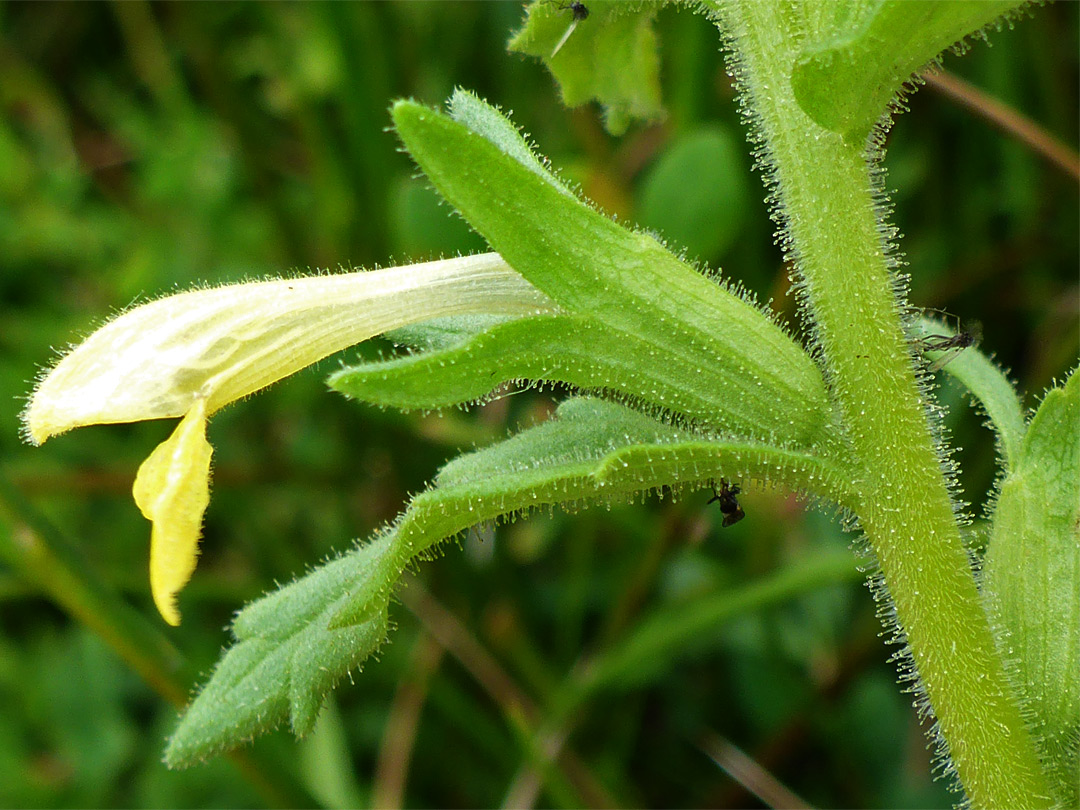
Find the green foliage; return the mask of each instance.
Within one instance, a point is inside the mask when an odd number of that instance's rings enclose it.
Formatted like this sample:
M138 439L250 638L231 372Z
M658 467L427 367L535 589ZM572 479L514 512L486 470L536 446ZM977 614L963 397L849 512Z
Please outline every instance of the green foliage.
M1062 808L1080 803L1080 677L1076 671L1080 650L1080 496L1080 376L1073 372L1063 387L1053 389L1045 396L1027 431L1014 465L1004 480L993 517L993 528L983 572L984 589L1014 684L1028 714L1046 770L1052 776L1056 800Z
M842 480L829 466L809 457L736 442L698 438L663 425L643 414L601 400L571 399L561 406L555 418L492 447L455 459L435 478L435 488L415 497L397 525L364 546L240 612L232 627L236 640L187 712L171 741L165 760L173 766L185 766L287 720L299 736L311 731L325 695L337 680L364 661L381 643L386 630L388 599L405 567L441 540L480 522L559 503L577 506L630 499L634 493L665 487L700 486L720 474L742 478L773 478L793 487L828 492L828 482ZM688 627L713 626L747 605L736 599L718 612L709 608ZM843 490L836 488L834 498L843 500ZM781 586L778 597L789 591Z
M670 246L682 246L691 257L711 261L722 255L739 237L751 193L742 162L742 149L734 134L726 129L714 126L700 128L675 141L643 178L637 207L639 224L662 235Z
M558 82L563 103L571 108L595 100L604 106L606 128L614 135L623 134L634 119L652 119L663 113L660 103L659 58L652 19L667 0L639 0L629 3L622 0L598 0L585 4L589 15L578 22L562 46L558 48L574 18L571 3L535 1L529 5L525 26L510 39L509 50L541 58Z
M861 144L916 72L938 59L940 54L1029 1L1025 0L954 0L950 2L912 4L903 0L867 0L861 3L823 4L814 11L823 11L826 18L809 27L817 34L806 41L792 73L792 87L802 109L821 127L840 133L851 142Z
M295 734L302 737L313 729L325 695L341 677L364 661L384 640L387 628L386 603L370 605L366 618L344 627L330 626L333 618L350 598L352 584L372 576L384 550L393 539L388 533L355 552L320 567L316 572L245 608L234 620L232 629L237 641L217 666L212 677L186 712L182 726L172 737L164 759L171 766L190 763L236 745L237 741L268 731L288 719Z
M17 405L0 412L2 469L43 519L84 553L66 569L48 556L26 560L27 539L44 527L0 498L0 802L10 806L354 806L389 783L375 763L386 751L409 763L403 805L500 805L518 773L538 774L538 804L739 805L754 801L692 746L712 726L816 806L946 807L951 801L912 734L911 697L897 689L871 601L843 562L845 539L829 517L804 511L782 492L742 479L747 520L723 531L705 493L686 497L718 473L754 478L752 455L762 446L673 427L691 438L613 452L594 480L631 476L610 509L513 522L469 535L437 565L417 568L427 587L532 706L532 714L456 661L432 664L431 616L391 603L394 639L335 700L341 734L324 713L301 751L287 734L263 737L238 769L223 758L177 772L160 766L161 742L174 728L176 709L161 697L153 675L168 672L181 697L213 663L232 611L256 595L390 521L448 458L549 417L548 390L520 392L468 413L400 416L325 395L325 366L223 412L213 426L217 487L184 626L166 636L151 624L145 577L147 527L130 503L129 483L139 461L165 434L161 424L86 429L35 452L18 444ZM505 106L565 171L559 184L664 237L674 254L715 261L791 321L795 304L764 208L751 189L736 239L675 231L686 220L719 227L721 172L691 171L676 157L704 131L738 132L740 119L710 25L670 9L618 21L637 32L637 67L603 79L616 92L624 74L638 96L609 102L616 123L638 104L653 118L663 82L665 127L630 128L615 142L586 113L560 110L542 66L501 53L522 12L517 4L7 5L0 12L0 164L0 393L17 403L52 348L85 333L116 307L178 287L350 263L367 265L482 249L483 241L423 184L383 130L389 99L406 96L435 104L460 83ZM1016 469L1026 430L1015 391L1041 391L1076 365L1076 188L1032 154L926 89L913 96L889 138L888 182L908 264L911 303L982 319L987 350L1010 374L969 348L944 368L936 398L964 494L978 508L993 500L994 444L959 400L969 389L992 419L1008 469ZM485 397L496 383L464 377L497 370L497 344L519 370L493 378L546 380L520 335L499 345L499 330L521 322L452 319L392 335L421 354L372 364L386 344L360 347L345 357L358 398L413 408ZM1076 4L1051 4L947 66L1075 144ZM587 63L609 25L598 1L557 55ZM648 464L683 493L622 507ZM568 4L544 0L530 14L550 16L545 58L572 22ZM684 186L685 216L665 221L645 185ZM805 448L787 451L793 489L824 471ZM635 648L615 676L587 689L582 672ZM347 639L355 629L299 621L297 637ZM618 345L583 357L610 379ZM554 728L566 742L559 760L537 760ZM264 647L269 684L293 666ZM329 649L344 672L362 647ZM888 95L858 113L874 123L898 85ZM117 605L139 620L109 625ZM566 74L564 85L590 87L590 77ZM650 48L659 40L669 60L662 69ZM424 389L424 379L446 383L450 394ZM92 642L81 621L124 659ZM310 715L321 695L300 693Z
M602 328L593 335L620 367L633 368L602 379L602 385L718 429L770 440L777 445L807 446L824 440L828 406L821 374L803 350L764 314L731 291L703 277L646 234L631 232L571 197L484 138L448 118L410 102L398 102L393 110L396 129L414 158L439 190L506 261L563 309ZM631 374L644 382L639 388L631 388Z
M898 286L885 244L892 231L874 195L871 161L878 157L862 137L842 137L802 117L792 75L807 44L835 39L838 29L858 30L860 21L822 6L789 6L773 2L733 2L715 4L740 59L740 79L776 189L778 213L803 290L804 300L860 474L858 517L876 561L895 630L911 660L909 674L937 720L939 755L976 806L1049 806L1054 803L1027 724L997 648L970 566L945 473L947 462L927 415L926 393L911 362L909 342L896 304ZM923 48L934 49L941 33L936 14L914 15L904 40L879 40L887 49L874 51L874 59L886 64L903 59L909 37ZM864 121L879 114L872 93L843 114Z

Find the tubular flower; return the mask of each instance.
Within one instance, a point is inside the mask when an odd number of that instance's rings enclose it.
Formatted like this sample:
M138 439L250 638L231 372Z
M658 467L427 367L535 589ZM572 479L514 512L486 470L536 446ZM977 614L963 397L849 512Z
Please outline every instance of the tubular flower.
M485 313L514 315L554 311L553 303L493 253L380 270L236 284L175 294L137 307L107 323L68 353L40 380L23 415L26 433L34 445L76 426L183 416L173 434L153 451L140 467L132 490L138 507L152 523L150 563L151 592L159 611L170 625L180 624L176 596L195 569L203 513L209 501L211 447L206 438L206 420L214 412L340 350L391 329L444 316Z

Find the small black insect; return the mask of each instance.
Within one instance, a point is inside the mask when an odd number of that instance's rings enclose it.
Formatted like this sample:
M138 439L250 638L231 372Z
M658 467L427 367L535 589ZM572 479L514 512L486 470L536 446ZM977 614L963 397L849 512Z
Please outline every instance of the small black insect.
M929 371L934 372L940 369L958 356L963 350L979 343L981 339L981 328L978 323L973 323L951 335L926 335L914 340L914 344L921 352L934 351L945 352L929 366Z
M589 11L585 4L579 0L575 0L567 4L560 4L560 8L566 9L567 7L572 13L573 19L576 21L581 21L587 19L589 15Z
M745 517L745 513L739 504L736 496L742 491L737 484L729 485L725 479L720 479L720 487L718 491L714 483L713 488L714 495L707 503L718 502L720 510L723 515L722 527L728 527L740 521Z
M551 53L551 59L555 56L567 41L579 23L589 17L589 11L585 4L579 0L573 0L572 2L559 4L559 9L567 9L571 11L572 20L568 28Z
M976 337L971 333L964 330L957 334L948 336L936 335L928 335L919 339L922 351L943 351L951 349L961 349L970 347L976 343Z

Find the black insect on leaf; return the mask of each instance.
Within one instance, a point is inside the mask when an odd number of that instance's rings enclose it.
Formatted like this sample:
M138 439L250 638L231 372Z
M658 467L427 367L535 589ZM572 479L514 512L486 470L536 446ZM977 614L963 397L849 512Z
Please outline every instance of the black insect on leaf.
M744 518L745 514L736 497L741 491L740 487L736 484L729 485L725 479L720 479L720 486L719 490L713 485L714 496L706 503L718 502L720 510L723 515L722 527L730 527Z
M558 4L560 9L567 9L571 10L572 20L566 31L553 50L551 54L553 59L569 38L579 23L589 17L589 11L584 3L577 0L572 1L574 2Z
M928 371L934 372L939 370L954 359L965 349L976 345L981 341L982 333L981 326L976 322L966 324L953 335L926 335L916 339L914 343L917 349L924 353L928 351L938 351L945 352L929 366Z

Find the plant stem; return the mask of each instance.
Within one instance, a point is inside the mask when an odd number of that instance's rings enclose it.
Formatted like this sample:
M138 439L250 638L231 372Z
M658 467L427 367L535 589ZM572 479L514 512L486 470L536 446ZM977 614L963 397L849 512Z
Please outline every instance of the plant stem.
M972 803L978 807L1029 807L1050 804L1035 750L1007 681L965 551L901 323L896 291L864 144L848 144L837 134L820 128L798 107L789 80L798 45L792 22L776 2L737 0L719 8L741 56L738 79L770 161L786 248L802 277L802 291L862 475L859 519L886 585L886 623L895 621L922 694L929 703L956 772Z

